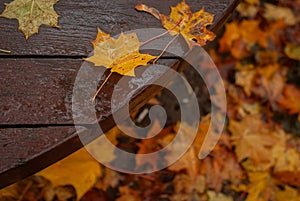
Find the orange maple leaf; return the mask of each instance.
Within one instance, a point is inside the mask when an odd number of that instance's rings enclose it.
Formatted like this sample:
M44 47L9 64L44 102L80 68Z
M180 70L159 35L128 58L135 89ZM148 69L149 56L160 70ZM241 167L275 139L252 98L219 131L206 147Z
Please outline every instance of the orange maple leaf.
M284 88L283 93L283 97L279 98L277 101L280 106L284 109L288 110L290 114L300 114L300 89L299 89L293 85L286 85Z
M253 52L253 48L256 44L263 48L267 48L270 44L274 44L276 46L280 45L280 31L285 28L285 24L281 19L271 24L267 32L260 27L260 21L256 20L244 20L240 23L234 22L229 23L225 25L225 33L219 41L220 46L219 49L220 52L230 52L235 58L240 59L244 58L251 55L251 52Z
M166 16L160 13L157 9L153 8L149 8L149 7L143 4L139 4L136 6L136 10L148 12L161 21L163 27L170 31L171 34L174 35L179 33L183 36L186 41L190 46L194 45L196 40L198 45L202 46L206 44L207 41L212 41L215 37L214 33L205 28L213 23L214 15L204 11L204 8L194 13L190 12L190 7L184 1L180 3L175 7L171 7L171 11L170 16Z

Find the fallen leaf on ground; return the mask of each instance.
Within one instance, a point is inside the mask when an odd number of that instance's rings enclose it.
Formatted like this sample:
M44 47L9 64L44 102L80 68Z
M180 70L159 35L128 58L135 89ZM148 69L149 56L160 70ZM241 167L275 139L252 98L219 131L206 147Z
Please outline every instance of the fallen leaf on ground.
M274 170L274 172L287 171L299 171L300 173L300 155L295 148L285 148L278 158L275 165Z
M27 40L32 34L38 33L40 25L46 25L58 28L58 15L54 9L54 5L60 0L15 0L10 3L6 4L6 8L0 16L12 19L15 18L19 21L19 28L24 34Z
M50 166L35 175L42 176L51 181L52 185L55 186L73 185L76 190L77 196L79 198L93 186L97 178L100 174L100 167L98 162L93 158L89 154L84 147L76 152L60 161Z
M246 0L244 1L251 5L256 5L260 4L260 0Z
M207 194L208 192L209 200L207 201L233 201L233 198L229 196L227 196L221 193L217 193L214 191L208 191Z
M243 71L237 71L235 76L236 82L237 85L241 86L244 90L247 96L250 96L252 94L253 82L254 78L256 74L256 71L254 70L245 70Z
M111 70L111 72L115 72L122 75L135 76L134 69L139 66L143 66L148 64L148 62L157 57L147 54L143 54L139 53L140 43L136 33L131 33L127 34L121 33L119 37L116 39L113 38L108 34L99 29L98 28L98 33L96 39L92 43L94 47L94 55L84 60L89 61L95 64L95 66L102 66Z
M253 17L257 14L258 10L258 7L254 5L250 5L244 2L241 2L236 9L240 14L241 15L244 17Z
M300 45L289 44L287 45L286 46L284 50L285 53L289 58L294 59L300 61Z
M298 190L287 185L285 187L284 185L284 190L277 190L275 195L276 199L276 200L281 201L281 200L296 201L300 201L300 195L298 191L296 191Z
M143 200L139 197L139 193L136 191L127 186L122 186L118 188L120 189L119 190L121 195L120 197L115 200L117 201L139 201Z
M170 16L166 16L160 13L157 9L153 8L149 8L149 7L143 4L138 4L136 7L137 10L147 12L151 14L155 17L161 20L162 26L168 30L173 34L180 33L185 39L187 43L191 46L196 42L201 46L205 45L207 41L212 41L215 37L214 33L205 28L213 23L214 15L204 11L204 8L194 13L192 13L189 6L184 1L180 3L175 7L171 7L171 11Z
M225 25L225 32L221 39L219 41L220 46L219 49L220 52L225 52L229 51L235 58L240 59L244 58L250 55L251 47L257 43L266 48L267 44L266 37L267 39L267 34L260 29L259 25L259 21L251 20L244 20L240 23L234 22L229 23Z
M205 184L205 177L202 175L197 175L197 177L192 179L191 177L185 174L177 174L173 181L174 185L174 194L171 198L173 199L170 199L175 201L190 200L200 200L199 198L200 194L204 193L206 187Z
M286 25L291 26L296 25L297 21L295 16L292 11L292 10L286 7L275 6L275 5L268 3L266 3L264 4L266 9L264 15L265 18L269 20L276 20L283 19Z
M235 155L233 151L229 150L223 146L219 146L214 149L210 155L202 160L200 166L201 171L199 172L205 176L207 185L210 189L214 189L216 192L220 192L223 186L223 182L229 181L235 185L239 185L244 178L245 180L245 173L244 171L238 162Z
M257 61L260 66L264 66L277 64L279 57L279 53L275 51L269 50L260 50L262 51L257 51L255 54L255 61Z
M299 102L300 98L300 89L293 85L289 85L287 84L284 88L283 93L283 97L279 98L277 101L280 107L289 111L290 114L298 114L298 118L300 114L300 106ZM298 119L300 119L299 117Z
M49 193L48 194L47 196L49 196L48 198L49 200L53 200L55 199L63 201L64 200L72 201L76 201L77 199L76 195L76 191L73 186L69 185L64 185L66 186L58 186L53 189L53 192ZM48 195L50 194L50 196Z
M245 159L250 159L253 163L255 168L265 170L271 167L274 163L274 158L272 157L273 149L274 145L281 142L279 136L275 133L267 129L267 124L263 123L259 115L249 115L244 117L244 119L240 122L233 120L229 121L229 130L232 134L232 139L235 146L235 152L237 156L239 163ZM245 164L249 165L248 163Z
M168 129L164 130L165 129L162 130L161 129L161 126L159 120L155 119L152 128L148 131L147 135L148 139L142 139L138 144L139 149L136 156L136 168L142 167L144 165L151 165L152 169L157 169L158 167L158 162L162 160L161 156L157 153L154 153L155 152L159 151L162 147L160 146L159 141L165 136L163 135L167 135L170 133L165 133L166 131L168 132ZM144 154L150 154L148 153L153 153L153 157L149 159L144 157ZM157 130L160 130L161 130L158 134L156 132ZM150 137L153 136L155 137Z
M273 108L277 109L278 105L277 107L276 101L281 94L285 84L285 77L284 77L282 72L280 71L283 71L279 66L278 64L273 64L262 67L256 69L257 73L257 75L255 78L255 86L253 86L252 91L261 98L263 99L261 100L266 100L271 104L272 108Z
M272 200L274 185L273 180L269 172L249 172L249 177L250 183L247 188L248 195L247 196L246 201L261 201Z
M279 171L274 173L275 178L282 183L285 184L293 186L300 188L300 171Z
M122 176L115 171L108 168L104 166L103 165L101 169L102 171L101 175L97 181L94 186L95 187L104 191L105 191L110 187L114 188L115 187L117 186L119 182L122 178Z
M1 201L18 200L32 200L33 198L37 200L42 198L46 192L47 190L51 188L51 182L46 179L42 177L36 176L32 176L27 178L20 181L0 190L0 199Z
M94 188L90 189L80 200L81 201L103 201L112 200L110 196L109 197L108 193L102 190Z
M168 169L174 171L178 172L181 170L186 170L189 176L193 179L197 177L199 169L200 162L198 156L200 149L206 133L202 133L198 132L191 127L190 125L184 122L178 122L176 126L175 127L175 133L179 132L178 131L179 126L183 127L184 136L188 138L196 132L197 132L197 134L196 138L193 143L190 147L184 154L183 156L178 159L175 163L168 167ZM185 144L185 139L183 138L179 138L184 141L182 143L178 143L176 144L177 146L172 147L172 150L176 152L176 150L181 151L183 147L176 147ZM167 161L172 161L174 156L172 155L167 154L165 157ZM182 153L178 152L178 153L174 155L179 155Z

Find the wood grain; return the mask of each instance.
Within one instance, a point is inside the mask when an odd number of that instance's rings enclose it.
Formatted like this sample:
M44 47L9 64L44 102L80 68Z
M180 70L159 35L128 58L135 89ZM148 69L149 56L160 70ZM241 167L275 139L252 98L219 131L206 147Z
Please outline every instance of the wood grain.
M97 0L61 0L54 7L60 16L59 21L60 29L41 26L39 34L32 36L27 42L21 32L17 30L18 25L16 20L11 20L0 17L0 49L12 50L11 54L0 53L0 182L0 189L18 180L28 176L63 158L83 146L80 141L73 125L72 112L72 94L76 76L83 63L82 58L88 56L92 50L90 41L94 39L98 27L114 35L124 31L143 28L161 27L160 22L148 14L135 11L134 6L138 3L143 3L158 8L163 14L169 14L169 5L174 6L181 0L168 0L163 3L159 0L140 0L136 1L122 0L115 1ZM142 107L147 100L159 92L159 88L154 86L133 88L129 85L133 78L127 77L121 87L116 104L121 115L125 105L129 102L132 110ZM215 22L211 29L218 30L230 15L232 11L237 4L238 0L204 0L198 1L186 0L194 12L202 7L206 10L216 15ZM111 114L111 94L121 76L114 75L106 85L100 95L102 98L95 107L99 123L105 132L115 125ZM166 82L171 78L167 72L157 71L147 75L141 82L146 85L160 79ZM162 59L162 63L178 71L185 65L181 63L174 64L176 60ZM93 125L86 125L82 122L82 132L88 136L93 132ZM4 11L4 4L11 1L3 0L0 3L0 12ZM138 75L143 75L144 68L137 68ZM82 83L89 88L89 82ZM97 81L103 80L105 76Z
M170 5L174 6L181 0L164 1L164 4L159 0L140 0L136 1L124 0L113 1L101 0L61 0L55 6L56 11L60 16L59 21L60 29L43 26L39 29L39 34L32 36L27 42L20 30L17 30L18 24L17 20L0 17L0 48L12 51L12 55L51 56L67 56L80 57L87 56L92 50L91 40L95 38L97 31L97 26L110 34L115 35L125 31L144 28L160 28L161 24L157 19L146 13L136 11L134 8L136 4L143 3L158 8L163 14L169 14ZM197 1L188 0L187 2L191 7L194 12L202 7L206 10L216 15L215 22L219 22L228 8L235 0L218 0L217 2L213 0ZM0 12L4 11L4 3L11 1L5 0L0 3ZM0 52L0 55L7 55L5 54Z
M0 59L0 98L1 96L0 109L2 114L0 117L0 127L40 125L68 125L73 124L72 115L72 92L77 73L83 62L81 59ZM123 77L124 81L122 84L116 84L121 77L119 74L113 74L99 95L101 101L95 106L95 110L99 115L101 119L107 118L111 113L111 101L110 96L115 87L119 88L120 92L117 97L114 103L116 107L120 108L130 101L134 104L134 93L140 93L141 88L135 86L133 89L130 85L131 77ZM142 72L146 69L142 67L135 70L139 76L135 79L140 79L141 85L147 85L152 83L162 75L163 71L152 72L152 75L147 74L148 77L143 77ZM94 78L97 77L97 83L101 84L104 78L98 78L95 73L97 69L91 63L87 63L83 68L90 68L92 73L89 79L84 82L84 86L88 89L95 83ZM172 66L176 60L164 60L160 62L167 66ZM81 97L91 103L92 94L88 97ZM137 102L143 102L148 96L142 97ZM133 94L133 97L129 96L128 93ZM106 69L100 68L101 72ZM166 83L169 78L165 77Z
M1 148L0 155L0 163L1 177L0 188L32 174L37 170L37 163L40 169L45 168L50 164L63 157L60 153L65 152L71 153L77 149L80 142L76 137L75 127L71 126L72 127L55 127L33 128L12 128L0 129L0 144Z

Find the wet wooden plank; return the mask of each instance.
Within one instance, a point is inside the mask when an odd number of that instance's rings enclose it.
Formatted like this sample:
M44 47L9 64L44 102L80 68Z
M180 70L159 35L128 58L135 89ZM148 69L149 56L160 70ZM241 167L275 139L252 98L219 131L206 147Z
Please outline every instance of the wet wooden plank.
M80 59L0 59L0 109L2 114L0 116L0 127L38 125L68 125L73 124L72 113L72 96L75 79L80 68L89 68L91 72L87 80L82 84L88 89L92 88L96 93L96 88L92 85L101 84L105 76L101 79L98 75L97 71L104 72L106 68L100 67L94 67L92 63L85 62L85 66L82 67L83 61ZM110 97L115 87L122 89L115 100L114 105L119 108L130 101L134 104L134 102L145 102L149 95L138 96L134 95L138 100L132 100L128 94L140 93L140 88L136 86L133 88L129 83L133 81L131 77L123 77L124 83L117 85L116 82L122 77L116 74L113 74L99 95L101 101L95 105L95 110L101 119L107 118L111 113L111 101ZM165 72L155 71L146 78L141 78L143 83L140 85L145 85L153 83L159 76ZM161 60L167 66L172 66L176 60ZM91 104L93 94L89 94L89 98L85 96L81 98ZM136 70L138 76L146 69L146 67L140 67ZM140 75L134 79L139 79Z
M0 188L32 174L42 169L73 152L83 146L76 133L72 118L72 91L77 73L83 60L73 59L28 59L0 59L0 63L3 65L5 70L0 71L0 80L1 96L0 108L2 112L0 119ZM144 90L137 87L133 89L128 86L132 78L126 76L122 86L123 93L117 96L116 102L121 109L116 113L123 118L127 118L124 106L130 101L130 108L133 110L140 107L159 90L155 87L148 87ZM99 123L104 133L115 125L112 115L110 96L117 81L122 76L114 75L101 94L102 100L95 106L97 111ZM88 134L89 139L96 137L92 131L94 126L91 122L97 124L94 120L83 117L84 120L82 129ZM163 72L153 71L152 77L145 79L145 84L150 83L160 78ZM174 64L175 60L166 60L167 64ZM137 72L138 75L147 69L140 68ZM84 82L83 85L89 87L90 82ZM128 93L135 94L132 100ZM91 64L90 69L96 68ZM86 98L90 100L88 97L81 97L82 100ZM166 73L165 75L171 79ZM89 124L85 124L87 120Z
M107 32L113 35L126 31L137 29L153 27L160 28L161 24L157 19L146 13L135 11L134 6L139 3L143 3L158 8L163 14L169 14L170 5L174 6L182 0L169 0L162 3L161 0L139 0L135 1L125 0L120 1L94 0L61 0L55 6L56 11L60 16L59 21L60 29L58 29L42 26L38 35L34 35L27 42L19 30L17 30L18 25L17 20L13 20L0 17L0 48L13 51L11 55L60 56L73 56L75 57L87 55L93 50L90 41L95 38L97 31L97 27L100 27ZM206 10L216 15L215 20L215 25L219 25L222 20L225 19L224 15L229 6L234 5L235 0L199 0L195 1L191 0L186 0L194 12L202 7ZM4 11L4 3L10 2L10 0L0 0L0 12ZM5 54L0 52L0 55L7 55Z
M78 70L82 60L64 59L0 59L0 80L1 90L0 95L1 99L0 106L2 113L0 117L0 124L2 125L49 124L72 123L71 107L71 102L70 102L73 84Z
M97 25L113 34L137 28L154 27L161 27L156 19L145 13L139 13L133 10L135 3L144 3L159 8L166 15L169 11L169 5L175 5L180 1L168 1L163 4L158 0L152 1L148 0L135 2L129 1L80 1L62 0L56 6L57 11L62 17L60 18L61 30L46 27L42 27L39 35L34 36L26 42L20 31L16 31L17 24L15 20L0 19L0 39L1 49L6 49L14 51L11 57L25 57L16 59L3 56L0 60L0 108L2 112L0 120L0 188L29 175L49 165L73 152L82 146L72 125L72 92L77 73L82 64L81 57L86 56L93 49L89 42L95 37ZM186 1L196 10L203 6L206 10L217 15L214 28L219 28L232 11L237 1L231 0L221 0L217 2L211 0L207 1ZM156 87L136 88L132 89L129 85L133 78L125 78L124 93L117 96L119 107L123 107L130 99L129 94L135 94L131 102L131 109L138 108L144 104L146 100L152 96L158 91ZM99 97L107 97L99 102L96 107L97 115L104 131L112 127L114 123L111 118L110 97L113 88L121 76L114 76L107 84ZM156 80L168 78L168 73L157 71L144 80L144 84L151 83ZM89 133L92 129L87 126L83 132ZM166 61L166 65L171 66L175 61ZM0 2L0 11L5 7ZM143 73L143 69L139 67L138 72ZM90 82L82 83L89 87ZM70 57L78 58L80 59L71 59ZM181 66L173 66L176 69ZM42 58L32 58L37 56ZM6 0L2 2L10 2Z
M41 169L56 161L65 155L60 153L69 153L69 154L78 149L80 142L76 137L75 127L55 127L33 128L12 128L0 129L0 180L0 188L32 174Z

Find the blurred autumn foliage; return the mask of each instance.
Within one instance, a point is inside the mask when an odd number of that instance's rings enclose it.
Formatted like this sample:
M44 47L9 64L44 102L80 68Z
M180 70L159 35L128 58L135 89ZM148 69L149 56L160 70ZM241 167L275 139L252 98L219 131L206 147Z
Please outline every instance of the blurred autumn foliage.
M127 201L193 201L300 201L300 195L300 33L300 0L263 1L255 0L246 0L241 3L229 22L225 26L224 32L217 40L217 44L209 52L223 77L227 93L228 110L227 112L228 120L220 141L208 157L202 160L198 160L198 154L210 121L209 113L201 119L197 137L194 143L180 160L168 168L151 174L141 175L122 174L101 166L86 155L85 151L80 150L69 157L36 175L0 191L1 200L63 200L102 201L106 200ZM127 151L142 154L156 151L167 145L174 137L178 124L172 124L165 128L154 138L135 141L124 134L116 128L106 134L112 143ZM147 165L154 166L159 162L168 160L168 156L158 156L151 161L143 161L137 158L135 162L137 167ZM114 155L113 150L107 150L103 149L110 158ZM186 122L182 122L185 127L186 135L189 135L189 126ZM159 98L151 100L149 104L155 104L159 103ZM56 171L56 176L51 173L51 169ZM154 126L161 126L157 122Z

